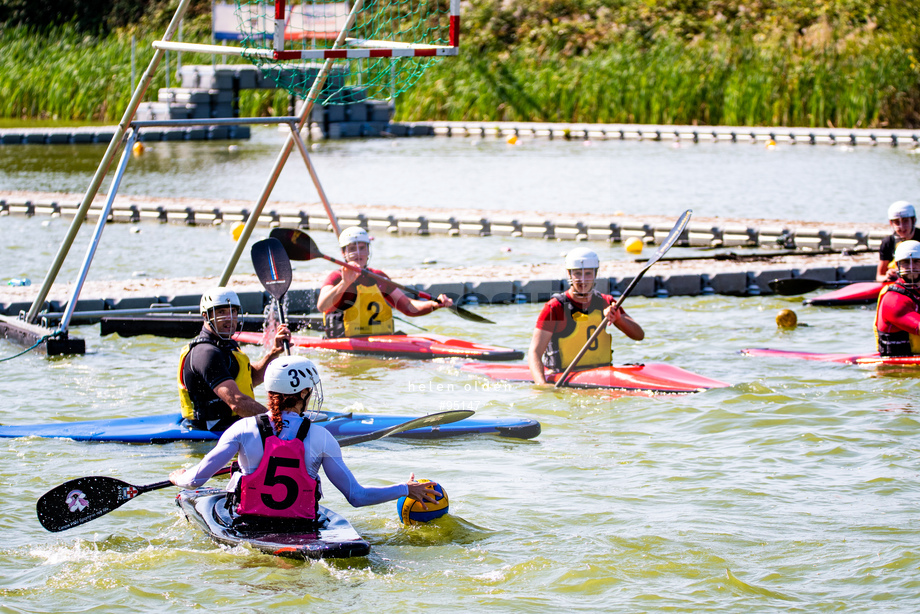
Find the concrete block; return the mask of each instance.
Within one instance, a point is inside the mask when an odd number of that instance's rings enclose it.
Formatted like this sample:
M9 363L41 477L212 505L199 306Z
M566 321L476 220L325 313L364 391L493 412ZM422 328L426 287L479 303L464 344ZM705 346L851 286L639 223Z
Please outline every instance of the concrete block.
M643 296L648 298L652 298L656 297L656 288L655 279L650 277L643 277L632 291L632 296ZM617 291L622 294L632 281L633 277L627 277L622 279L618 280L617 287Z
M855 266L845 267L842 274L844 279L851 281L874 281L876 276L877 268L875 265L853 265Z
M208 140L208 127L194 127L186 129L186 140Z
M514 302L515 287L513 281L482 281L480 282L472 283L466 288L467 292L483 297L480 302L489 303L510 303Z
M368 121L368 117L367 106L362 102L350 104L345 106L345 112L347 120L351 122L364 122Z
M212 140L221 140L228 139L230 131L228 126L209 126L208 129L208 138Z
M772 227L762 227L758 229L760 247L768 248L774 248L778 246L783 247L783 246L790 247L795 246L793 233L788 228Z
M813 267L800 270L799 277L805 277L822 281L838 281L838 271L836 267Z
M669 296L698 296L701 292L701 284L700 275L696 274L686 274L682 275L671 275L662 278L662 284Z
M828 249L831 247L831 240L830 233L824 230L809 230L807 231L796 231L794 234L794 244L796 248L817 250Z
M23 140L24 144L43 144L46 142L47 134L43 133L35 132L30 132L25 134Z
M167 302L168 302L175 307L179 307L188 306L193 307L196 312L200 304L200 300L201 296L198 294L191 294L189 295L176 295L168 298Z
M140 130L138 135L138 139L143 142L154 142L161 141L163 136L162 130L151 128L145 128Z
M324 106L326 120L330 123L338 123L347 121L344 105L334 105Z
M390 123L387 128L387 131L394 136L399 137L404 137L408 136L408 126L404 124L396 124Z
M756 246L758 243L758 235L756 230L741 226L724 226L722 233L723 246Z
M530 280L521 283L521 294L527 296L530 303L540 303L548 301L552 295L563 291L563 280Z
M4 132L0 137L0 144L20 144L24 142L24 134L17 132Z
M387 134L387 129L388 125L384 122L372 122L366 121L361 123L361 137L378 137Z
M238 125L234 126L229 126L230 131L229 138L234 139L249 139L251 135L251 130L250 126L246 125Z
M167 297L157 296L150 296L146 297L124 297L116 299L111 299L112 310L133 309L138 309L149 308L151 305L168 302Z
M747 282L747 275L743 272L732 272L728 273L719 273L711 277L710 281L710 285L715 293L720 295L741 296L746 295Z
M70 138L70 134L62 132L55 132L48 135L48 139L47 142L50 144L65 144L69 142Z
M868 237L865 233L849 231L831 231L830 244L832 249L837 249L868 248Z
M186 136L185 128L168 128L163 131L163 141L180 141L185 140Z
M262 313L265 305L272 299L267 293L258 291L251 291L249 292L237 292L241 303L242 313L255 314Z
M455 301L456 301L466 293L466 289L464 283L451 283L441 283L427 284L414 287L431 295L435 299L441 294L445 294Z
M93 140L93 134L89 132L74 132L71 136L70 142L77 144L91 143Z
M257 85L257 73L252 69L259 70L254 66L250 67L240 67L234 72L234 77L237 81L237 85L240 90L251 89L256 89Z

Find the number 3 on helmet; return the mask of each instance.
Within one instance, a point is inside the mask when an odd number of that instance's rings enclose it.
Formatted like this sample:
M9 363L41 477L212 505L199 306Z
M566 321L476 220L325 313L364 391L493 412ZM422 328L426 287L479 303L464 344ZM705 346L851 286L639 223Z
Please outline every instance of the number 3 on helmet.
M266 391L284 394L296 394L305 389L312 389L320 384L320 375L314 363L308 359L296 356L280 357L271 362L266 369L264 379Z

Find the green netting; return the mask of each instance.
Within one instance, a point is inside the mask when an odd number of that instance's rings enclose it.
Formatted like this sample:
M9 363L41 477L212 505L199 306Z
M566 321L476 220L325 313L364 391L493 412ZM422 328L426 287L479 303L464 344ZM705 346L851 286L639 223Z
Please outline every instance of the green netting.
M351 41L337 48L365 48L354 41L383 41L369 46L449 45L449 0L364 0L346 37ZM347 104L368 99L389 100L412 86L438 57L398 57L394 58L335 59L325 85L316 100L323 104ZM287 3L284 50L289 51L332 49L336 38L346 22L354 2L307 1ZM248 55L248 59L280 87L306 100L324 60L276 60ZM273 50L274 15L275 5L273 0L237 0L236 12L244 49Z

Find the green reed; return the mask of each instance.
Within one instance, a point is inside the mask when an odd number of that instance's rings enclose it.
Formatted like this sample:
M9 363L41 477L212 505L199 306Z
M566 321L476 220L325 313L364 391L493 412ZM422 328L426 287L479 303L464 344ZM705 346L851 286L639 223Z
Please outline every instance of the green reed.
M434 63L419 81L398 99L397 120L476 120L731 125L762 125L866 127L906 127L920 125L920 69L909 51L879 38L815 48L780 42L760 44L748 38L686 41L662 40L645 47L632 42L619 42L585 55L569 56L540 54L526 46L482 55L461 46L461 56ZM38 36L22 28L0 29L0 118L118 121L131 97L131 37L121 31L102 40L81 36L68 26ZM241 91L239 108L242 116L287 115L290 96L281 90ZM153 54L153 34L137 37L136 79L140 79ZM162 62L144 98L155 101L158 89L166 86L166 65ZM211 55L182 53L183 64L211 64ZM170 72L176 71L176 53L169 57ZM239 58L218 58L218 62L247 62ZM179 85L174 75L170 85Z
M584 122L667 124L833 126L861 127L918 125L916 110L920 97L919 70L909 53L896 46L848 47L817 50L778 46L759 46L750 41L723 41L690 45L672 42L657 43L646 50L628 42L586 56L537 58L524 49L514 50L501 59L463 54L435 65L398 103L398 119L416 119Z
M0 116L5 118L89 121L119 121L132 95L131 36L123 33L114 34L104 39L79 36L71 27L60 27L49 33L35 34L23 28L0 28ZM240 92L240 109L243 116L287 115L289 101L286 93L267 90ZM139 82L155 52L151 44L157 37L150 35L136 37L135 85ZM161 62L143 100L156 101L158 88L166 87L166 62ZM182 53L182 64L210 64L213 56L200 54ZM176 87L177 54L169 52L170 86ZM238 58L218 58L219 63L237 63L246 61ZM195 42L211 42L206 38Z

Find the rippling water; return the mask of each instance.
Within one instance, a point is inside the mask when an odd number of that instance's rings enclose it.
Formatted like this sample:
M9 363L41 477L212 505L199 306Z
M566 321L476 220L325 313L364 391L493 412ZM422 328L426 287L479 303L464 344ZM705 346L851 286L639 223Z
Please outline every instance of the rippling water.
M525 384L498 385L459 370L459 361L389 361L311 352L323 374L328 408L414 415L456 407L474 408L479 416L522 416L540 420L544 432L532 442L482 436L443 441L384 440L347 448L345 458L361 482L372 486L405 480L411 472L440 481L450 494L451 515L430 527L402 528L392 503L353 510L334 489L327 489L327 505L345 514L373 546L368 559L299 563L215 545L179 515L170 489L151 492L104 517L60 534L45 533L35 518L35 502L42 493L69 478L94 474L115 476L137 485L161 480L175 468L195 462L208 450L207 444L127 445L32 439L0 440L0 476L6 495L0 502L0 612L141 611L183 608L231 612L328 610L346 612L458 610L508 612L613 612L916 611L918 607L917 462L920 450L916 372L740 356L743 347L772 347L827 352L871 352L871 310L799 308L798 297L711 297L657 299L631 297L626 306L648 332L640 344L618 339L614 362L665 362L730 383L732 387L692 395L651 398L619 396L604 391L540 390ZM146 415L176 410L175 364L182 341L149 337L100 337L96 326L76 327L90 349L88 355L48 359L32 353L0 365L1 423L22 424ZM172 270L153 256L189 244L202 262L230 248L226 230L143 225L140 236L156 245L144 254L114 249L93 266L98 278L120 278L127 269ZM441 311L423 319L432 332L525 349L539 305L475 307L499 326L474 326ZM12 262L44 271L56 245L39 220L0 219L7 246L19 232L37 237L34 249L3 250L3 276ZM407 266L419 260L414 243L380 242L381 266ZM865 162L902 170L914 163L907 153L878 148L853 153ZM793 307L807 326L780 333L773 317L780 308ZM821 155L830 169L849 153L802 146L795 155ZM112 226L102 240L119 246L118 232L129 241L127 226ZM518 244L524 258L557 259ZM713 151L752 154L754 149L719 145ZM22 349L0 340L0 357ZM652 157L673 153L646 142ZM456 392L436 392L438 384L454 384ZM879 191L872 201L895 199Z
M679 148L668 142L597 141L593 142L523 139L514 147L499 139L476 138L427 138L329 141L314 145L311 157L331 203L424 207L449 211L461 208L522 211L586 212L675 215L690 207L699 216L883 223L887 205L899 199L915 199L920 187L920 158L907 148L785 145L767 151L763 145L718 143L682 144ZM167 142L150 144L146 154L130 162L120 194L239 199L255 200L260 194L284 137L276 128L255 127L252 140L235 142L230 152L226 142ZM84 192L105 148L100 145L0 145L0 189ZM271 196L274 201L319 202L303 163L295 151L287 163Z

